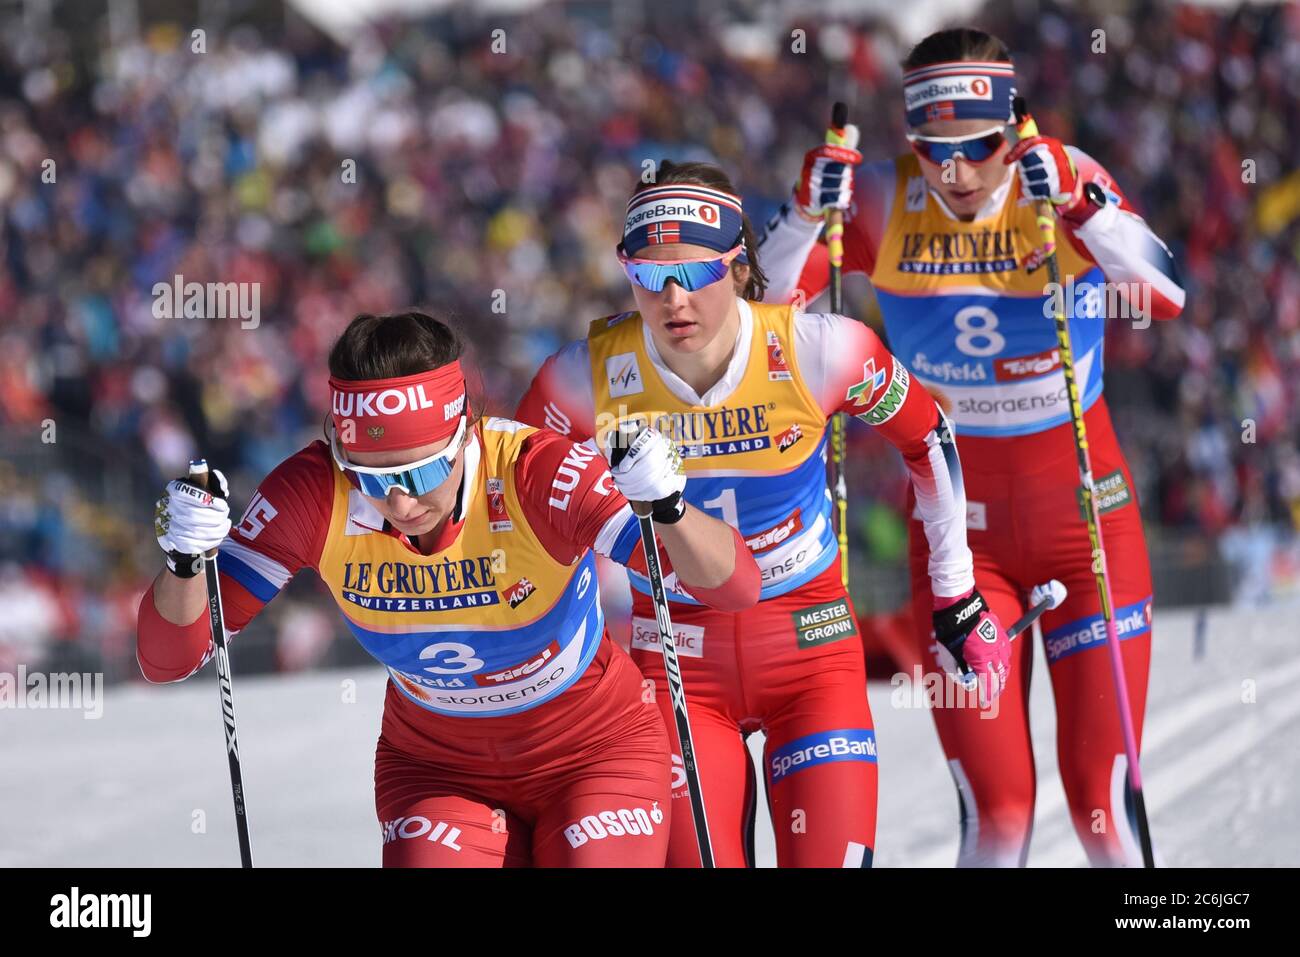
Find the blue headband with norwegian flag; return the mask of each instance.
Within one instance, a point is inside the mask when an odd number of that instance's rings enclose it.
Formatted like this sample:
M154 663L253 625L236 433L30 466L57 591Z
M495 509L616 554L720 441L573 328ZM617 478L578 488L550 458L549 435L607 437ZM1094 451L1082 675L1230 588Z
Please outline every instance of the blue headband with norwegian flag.
M738 196L694 184L674 184L654 187L635 194L628 203L622 245L626 254L633 255L650 245L671 244L692 244L723 252L729 251L741 242L743 218L741 201Z
M951 61L909 69L902 76L907 124L914 128L933 120L987 119L1007 123L1015 121L1012 102L1017 93L1014 66L1008 62L986 61Z

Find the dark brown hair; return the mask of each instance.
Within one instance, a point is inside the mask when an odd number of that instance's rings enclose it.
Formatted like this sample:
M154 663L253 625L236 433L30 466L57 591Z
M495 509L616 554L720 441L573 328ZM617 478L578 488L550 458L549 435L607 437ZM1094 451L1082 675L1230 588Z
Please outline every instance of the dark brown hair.
M1010 52L1003 42L990 34L974 28L953 28L936 32L928 36L914 46L902 64L904 70L950 61L1011 61Z
M697 185L739 196L738 192L724 171L716 165L702 162L689 162L677 163L663 158L658 164L655 179L651 182L640 181L633 195L658 186L681 184ZM767 277L758 264L756 235L747 214L742 214L742 233L743 251L748 261L749 276L743 291L743 299L761 301L767 286Z
M331 376L344 380L386 379L412 375L438 368L461 358L465 352L464 341L450 324L420 311L410 311L387 315L360 314L353 319L331 348L327 363ZM471 425L481 416L483 404L474 385L477 376L466 366L468 415Z

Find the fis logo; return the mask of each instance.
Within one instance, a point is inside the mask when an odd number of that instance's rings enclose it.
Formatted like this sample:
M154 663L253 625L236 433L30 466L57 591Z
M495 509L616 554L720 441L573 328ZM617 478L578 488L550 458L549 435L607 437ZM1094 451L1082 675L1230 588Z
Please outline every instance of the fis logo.
M536 587L528 578L521 578L518 582L508 588L504 593L504 597L511 608L516 608L535 592Z
M629 352L608 357L605 362L605 366L611 399L642 393L644 388L636 354Z
M905 207L908 212L918 212L924 209L927 197L927 188L923 177L917 176L908 178L905 193Z
M802 430L796 422L788 429L779 434L777 438L777 443L778 451L782 453L797 443L803 436Z

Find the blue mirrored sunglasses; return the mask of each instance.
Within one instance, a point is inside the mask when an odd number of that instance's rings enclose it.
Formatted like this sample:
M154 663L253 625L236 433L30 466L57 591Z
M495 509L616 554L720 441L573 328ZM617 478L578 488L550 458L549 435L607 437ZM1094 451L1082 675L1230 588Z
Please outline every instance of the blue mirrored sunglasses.
M728 275L730 263L740 254L743 247L739 244L717 258L654 261L629 257L620 245L618 252L619 259L631 281L652 292L661 292L669 280L675 281L686 291L695 291L718 281Z
M365 467L346 461L331 422L329 429L330 446L336 464L362 493L370 497L385 498L391 488L401 488L414 497L436 489L445 483L451 475L467 429L467 418L462 414L455 436L446 448L422 460L403 466Z
M941 164L959 156L968 162L976 164L986 161L998 151L1006 140L1003 128L995 128L966 137L928 137L908 132L906 137L913 149L921 158L935 164Z

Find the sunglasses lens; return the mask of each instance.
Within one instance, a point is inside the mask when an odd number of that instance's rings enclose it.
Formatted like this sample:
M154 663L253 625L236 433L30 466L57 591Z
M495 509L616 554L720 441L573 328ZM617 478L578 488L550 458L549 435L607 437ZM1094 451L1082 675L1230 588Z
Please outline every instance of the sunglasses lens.
M961 145L966 155L971 162L982 162L992 156L1001 146L1004 140L1004 135L999 132L995 132Z
M959 155L969 163L978 163L986 161L1001 147L1005 139L1001 132L993 132L980 137L955 143L943 143L924 140L914 140L911 145L921 158L935 164L940 164Z
M942 161L936 158L935 151L935 147L942 145L922 140L910 140L910 144L915 153L922 159L928 162L937 164Z
M398 486L414 496L422 495L439 487L448 479L454 467L454 460L439 459L418 467L389 473L377 474L351 471L361 492L371 497L382 498L386 496L390 488Z
M704 262L681 263L670 265L629 261L624 264L626 273L633 282L652 292L661 292L669 279L676 280L686 291L695 291L722 279L728 272L728 265L721 258Z

